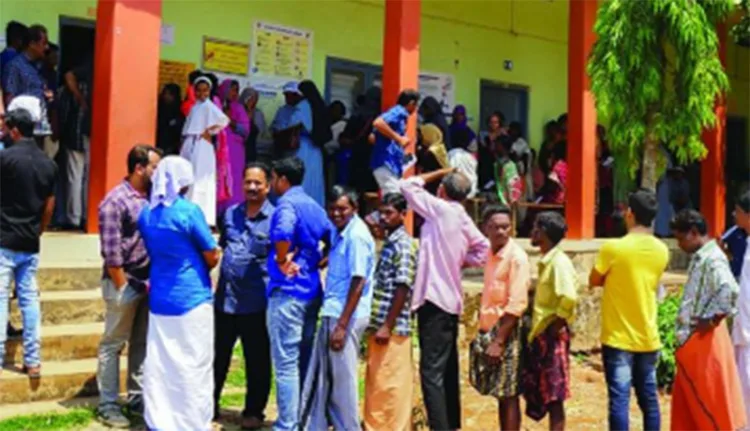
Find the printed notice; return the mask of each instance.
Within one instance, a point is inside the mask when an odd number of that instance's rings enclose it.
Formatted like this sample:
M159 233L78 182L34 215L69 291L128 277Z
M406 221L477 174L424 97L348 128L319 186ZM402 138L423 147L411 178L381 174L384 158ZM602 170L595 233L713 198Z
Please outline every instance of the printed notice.
M221 40L205 37L203 41L203 69L211 71L236 75L247 75L248 71L248 62L250 54L250 46L246 44Z
M313 32L308 30L293 28L259 21L255 23L251 67L251 74L255 76L261 76L292 80L310 79L311 75L312 52L313 46Z

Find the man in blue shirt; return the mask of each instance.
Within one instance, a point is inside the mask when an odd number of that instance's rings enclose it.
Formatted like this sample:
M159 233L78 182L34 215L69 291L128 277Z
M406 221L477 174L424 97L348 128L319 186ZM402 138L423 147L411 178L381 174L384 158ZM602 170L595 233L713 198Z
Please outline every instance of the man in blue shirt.
M360 430L358 390L358 358L361 338L369 323L372 299L372 284L375 261L375 243L365 222L357 215L359 198L355 192L343 186L334 186L329 203L329 216L336 228L332 234L325 291L321 314L321 322L316 339L308 375L303 388L301 429L321 430L328 429L328 418L336 430Z
M20 53L23 48L28 27L21 23L16 21L11 21L7 24L5 32L7 45L0 54L0 82L4 82L5 73L4 72L5 66Z
M721 242L725 250L729 255L732 272L735 278L739 280L741 274L744 256L747 246L747 234L743 229L736 225L734 225L723 234L721 238Z
M298 426L298 416L300 408L300 389L308 366L320 306L321 288L319 268L324 256L322 243L330 240L331 225L323 208L304 192L301 186L305 173L304 163L296 157L276 161L273 166L271 180L273 192L278 196L277 207L271 219L270 236L272 246L268 260L269 285L267 291L268 300L267 323L271 346L271 353L275 372L278 416L274 426L274 430L296 430Z
M44 58L48 48L47 29L40 25L33 25L28 30L24 43L24 51L20 54L15 56L8 64L3 66L3 87L6 104L15 97L21 95L28 95L36 97L42 101L52 97L36 64Z
M373 123L375 131L375 146L373 150L370 166L373 171L373 175L379 186L383 195L400 191L398 183L402 176L405 153L403 149L410 144L410 139L406 134L406 130L408 117L416 111L419 98L419 93L413 90L405 90L399 96L397 105L391 108L376 119Z
M268 280L267 260L269 255L271 219L275 207L266 199L270 189L270 168L264 163L254 162L247 165L244 171L244 187L246 201L227 208L220 224L220 245L224 251L217 290L215 296L215 317L214 404L215 418L219 417L219 402L232 357L233 348L238 338L242 341L246 370L246 385L245 408L242 414L242 429L261 429L270 391L271 373L270 345L266 325L266 291Z

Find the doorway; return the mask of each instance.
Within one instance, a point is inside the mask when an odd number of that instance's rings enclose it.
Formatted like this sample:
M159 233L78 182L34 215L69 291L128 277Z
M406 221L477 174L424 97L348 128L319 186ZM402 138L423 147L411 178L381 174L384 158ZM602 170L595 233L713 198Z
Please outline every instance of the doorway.
M95 21L69 17L60 17L59 26L60 64L59 62L58 73L60 77L64 77L65 73L83 64L89 59L93 59L95 38Z
M748 120L746 117L732 116L728 116L726 123L726 142L725 163L724 167L725 171L726 193L726 226L732 226L734 223L733 213L737 197L742 193L747 191L750 186L750 142L748 138Z
M528 138L528 111L529 107L528 98L529 88L527 87L485 80L480 81L480 130L486 130L486 119L494 112L499 111L505 116L505 127L511 122L516 121L521 123L524 136Z

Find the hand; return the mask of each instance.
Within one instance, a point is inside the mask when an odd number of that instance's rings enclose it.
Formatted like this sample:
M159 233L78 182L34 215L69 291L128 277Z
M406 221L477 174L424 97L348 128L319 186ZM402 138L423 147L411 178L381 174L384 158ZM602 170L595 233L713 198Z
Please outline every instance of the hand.
M376 344L381 345L386 345L389 343L391 336L391 330L386 325L382 325L377 331L374 335Z
M718 325L719 320L715 318L708 319L698 319L697 328L696 326L697 331L701 333L701 334L705 334L716 328Z
M401 146L403 147L407 147L411 143L411 139L407 136L402 136L398 141Z
M280 270L285 276L290 278L295 276L299 274L300 268L298 264L293 261L294 253L290 253L282 260L276 260Z
M375 144L376 140L376 137L374 133L372 133L368 135L368 143L372 145Z
M201 138L205 140L210 142L211 140L211 135L209 131L210 130L206 130L201 134Z
M339 324L338 323L331 334L329 343L331 350L338 352L342 350L344 346L346 338L346 328Z
M44 93L45 98L49 101L52 101L54 97L54 93L50 90L45 90Z
M548 332L549 330L549 334L556 335L560 333L563 329L564 328L566 323L564 319L560 318L557 318L556 320L551 323L547 329Z
M491 343L490 343L485 351L485 354L489 363L492 365L497 365L501 363L502 359L502 355L504 350L503 346L499 340L495 340Z

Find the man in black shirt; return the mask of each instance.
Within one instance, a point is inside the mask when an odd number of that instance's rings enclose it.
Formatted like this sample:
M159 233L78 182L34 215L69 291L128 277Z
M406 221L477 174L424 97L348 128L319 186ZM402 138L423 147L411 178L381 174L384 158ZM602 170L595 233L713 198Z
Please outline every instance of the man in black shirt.
M40 237L52 217L54 205L54 189L57 167L38 146L34 138L34 127L40 116L39 110L8 107L9 111L5 118L4 135L9 136L14 143L10 148L0 151L0 327L4 327L8 320L8 300L11 283L14 279L23 321L24 370L33 378L38 378L40 373L40 319L39 293L36 276L39 260ZM5 356L6 333L0 330L0 367Z

